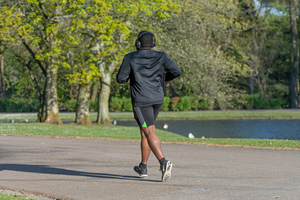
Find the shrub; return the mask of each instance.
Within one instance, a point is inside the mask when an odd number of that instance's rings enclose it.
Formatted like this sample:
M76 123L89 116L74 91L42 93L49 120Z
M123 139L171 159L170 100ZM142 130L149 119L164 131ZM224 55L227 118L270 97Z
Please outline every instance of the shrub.
M91 112L93 112L97 111L98 104L98 100L89 100L89 108Z
M63 104L65 108L66 108L68 112L75 112L76 110L77 104L77 100L68 100Z
M177 106L180 99L180 97L172 97L171 100L171 110L174 111L178 111L179 110Z
M118 112L123 111L131 111L133 110L131 102L131 99L126 97L121 97L123 98L117 97L112 97L109 103L110 111L115 111L113 112L120 111Z
M122 105L123 107L122 102L122 98L116 97L112 97L109 103L110 111L121 111L122 109Z
M195 97L190 96L192 97L190 97L191 101L191 110L197 111L198 110L201 108L200 105L200 103L199 98Z
M247 94L241 95L241 99L240 97L241 102L237 101L237 106L238 108L247 109L280 109L288 107L288 103L286 99L282 98L273 98L271 99L262 97L260 94L255 94L251 95Z
M1 99L0 100L0 112L6 112L6 106L8 103L9 99L5 98Z
M177 105L178 110L181 111L187 111L191 110L191 97L181 97Z
M131 99L129 98L122 98L123 100L123 107L122 111L133 111L132 102L131 104Z
M10 98L3 98L5 99L0 99L0 111L3 112L38 112L39 110L40 104L38 99L28 99L14 98L8 99Z
M162 111L169 111L170 101L171 101L170 97L164 97L164 102L161 108Z

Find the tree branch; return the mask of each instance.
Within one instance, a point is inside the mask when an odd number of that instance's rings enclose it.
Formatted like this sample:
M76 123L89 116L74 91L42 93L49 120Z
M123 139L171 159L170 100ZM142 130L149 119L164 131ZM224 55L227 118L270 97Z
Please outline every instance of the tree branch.
M47 76L47 73L45 69L39 59L38 61L36 58L36 55L25 41L26 40L22 39L22 42L26 49L28 50L32 57L41 69L44 75Z

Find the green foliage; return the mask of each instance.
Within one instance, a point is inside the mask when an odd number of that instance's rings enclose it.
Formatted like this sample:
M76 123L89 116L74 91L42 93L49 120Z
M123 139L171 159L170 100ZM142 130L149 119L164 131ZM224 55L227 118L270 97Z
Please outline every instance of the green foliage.
M4 57L5 80L7 88L7 94L13 93L11 98L15 101L0 104L0 110L30 110L25 100L16 102L16 99L35 99L39 97L38 87L42 94L46 79L42 69L49 67L58 68L58 78L57 91L61 107L65 107L70 111L76 111L76 100L69 100L77 97L78 84L94 80L109 70L110 63L114 62L118 63L125 54L134 49L133 44L137 34L141 29L152 30L157 36L157 46L154 50L166 52L181 68L183 75L170 83L174 93L182 98L172 99L166 97L161 109L165 111L205 110L239 108L238 109L288 108L288 101L292 43L290 37L290 22L287 4L270 1L262 1L266 10L252 22L245 6L245 2L253 5L254 1L219 0L208 0L186 1L151 0L146 2L137 0L129 1L114 0L110 1L58 0L45 1L31 0L21 0L2 3L0 10L0 52ZM132 111L129 98L120 98L110 100L110 111ZM239 93L244 93L248 88L248 82L249 66L256 69L254 91L262 95L256 94L252 96L244 95L239 98ZM120 86L112 77L111 91L113 96L129 96L128 83ZM253 43L254 38L258 46L258 62L254 64ZM97 101L90 101L90 111L97 111ZM33 52L34 56L28 52L22 42L25 42ZM278 9L284 13L268 12L271 8ZM25 63L30 63L30 70L25 67ZM19 55L22 59L18 60L15 54ZM187 97L189 93L196 97ZM102 71L98 71L101 66L104 66ZM36 61L40 61L42 66L38 65Z
M120 98L118 97L112 97L109 104L111 112L112 111L121 111L123 107L123 100L125 97Z
M183 75L171 83L174 88L175 85L178 96L185 96L189 93L214 105L206 107L209 109L226 109L235 107L230 100L238 97L243 91L231 84L236 81L239 76L247 76L251 74L251 69L246 65L242 65L237 61L236 57L224 52L222 47L229 45L233 30L237 32L242 32L248 26L244 21L238 20L239 16L237 15L239 7L236 1L230 0L221 1L217 0L179 1L173 1L181 5L182 11L181 13L173 15L165 21L156 21L152 28L156 28L158 23L161 30L159 37L161 42L159 47L169 55L180 67ZM180 110L200 109L194 104L192 109L192 100L183 98L180 103L177 99L173 99L171 103L171 109L175 111Z
M2 6L4 7L0 7L0 54L2 54L7 46L8 45L13 42L15 42L15 38L13 37L15 32L16 26L17 28L20 24L20 13L16 12L19 11L15 8L14 7L10 8L6 6Z
M68 100L61 106L64 106L66 108L68 112L72 112L76 111L77 101L78 100Z
M191 110L191 101L190 97L181 97L178 104L177 105L178 110L181 111L186 111Z
M171 105L170 106L172 111L179 111L178 107L177 106L180 99L180 97L172 97L170 103L171 101Z
M131 104L131 100L132 99L128 98L124 101L123 106L123 111L133 111L132 102Z
M110 111L116 112L127 111L131 111L133 110L131 100L130 98L122 97L123 98L117 97L112 97L110 103L109 101L109 105Z
M237 103L238 108L245 109L278 109L287 108L288 106L288 100L284 98L280 97L276 98L270 98L272 99L262 97L260 94L256 94L250 95L245 94L241 96L241 99L243 103Z
M164 98L164 102L161 109L163 111L187 111L208 110L212 110L213 106L209 101L205 100L192 96L186 96L184 97L177 97L173 98L167 97ZM260 94L248 95L244 94L246 95L242 95L239 101L235 101L236 107L239 109L280 109L288 107L288 100L284 98L263 98ZM13 98L15 99L8 98L0 99L0 112L38 112L40 104L37 99L29 99ZM115 112L129 112L133 110L130 98L124 97L112 97L109 103L109 107L110 111ZM63 103L60 103L59 106L66 108L68 112L76 112L77 100L67 100ZM98 105L98 101L89 100L89 107L91 112L97 110Z
M183 97L175 97L171 99L169 108L170 107L172 111L189 111L208 110L212 110L214 105L207 100L203 99L199 99L198 97L194 96L185 96Z
M38 112L39 110L40 105L39 100L35 99L20 99L14 98L16 99L8 98L2 98L4 99L0 99L0 112Z
M97 110L98 104L98 100L91 100L93 99L89 100L89 107L91 112L93 112Z
M164 97L164 102L161 108L162 111L169 111L169 109L171 98L169 97Z

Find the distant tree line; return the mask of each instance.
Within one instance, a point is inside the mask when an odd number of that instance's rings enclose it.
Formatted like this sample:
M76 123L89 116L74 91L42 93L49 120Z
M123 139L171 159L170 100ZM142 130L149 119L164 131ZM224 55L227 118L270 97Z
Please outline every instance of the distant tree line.
M249 108L256 108L248 103L256 97L263 99L277 99L281 107L299 108L299 84L298 15L299 5L297 0L284 1L280 0L173 0L126 1L60 0L0 0L0 98L23 99L38 99L40 105L38 121L47 123L60 124L59 107L71 100L76 100L76 124L92 124L89 115L89 100L97 101L97 123L102 124L110 123L108 102L111 97L129 97L129 84L120 85L115 82L115 75L124 55L135 50L133 44L139 31L144 30L152 31L156 35L158 44L155 50L166 52L181 68L184 76L166 85L168 97L187 96L205 102L210 109L239 109L243 103Z

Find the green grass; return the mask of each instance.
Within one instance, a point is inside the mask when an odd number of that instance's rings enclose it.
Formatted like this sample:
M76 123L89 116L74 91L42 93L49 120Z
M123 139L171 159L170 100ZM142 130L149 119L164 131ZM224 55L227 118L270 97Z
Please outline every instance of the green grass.
M0 200L33 200L35 199L31 199L22 197L15 195L1 194L0 195Z
M110 127L102 126L81 126L72 124L59 126L55 125L43 124L35 123L37 124L28 124L24 123L20 124L0 123L0 134L15 135L45 136L50 136L55 137L59 136L66 137L75 137L108 138L116 139L135 140L140 140L139 127L132 127L114 126ZM211 138L203 139L199 138L195 139L190 139L176 134L161 130L157 130L157 134L161 140L161 141L166 142L189 143L200 143L204 144L225 145L234 145L252 147L262 147L279 148L283 148L300 149L300 141L292 140L278 140L270 139L266 140L258 139L218 139L220 138L212 139Z
M210 111L188 112L160 112L158 119L189 119L224 119L228 118L241 119L257 118L272 119L300 119L300 111L280 110L274 110L270 111L270 110L249 111L245 110L241 111ZM37 118L36 114L24 114L20 113L16 115L12 115L8 113L0 115L0 120L11 120L9 119L22 120L27 119L32 120L36 120ZM110 112L110 119L133 119L133 113L129 112L121 113L116 113ZM61 120L75 120L75 113L60 113ZM97 117L97 113L91 113L90 116L93 122Z

